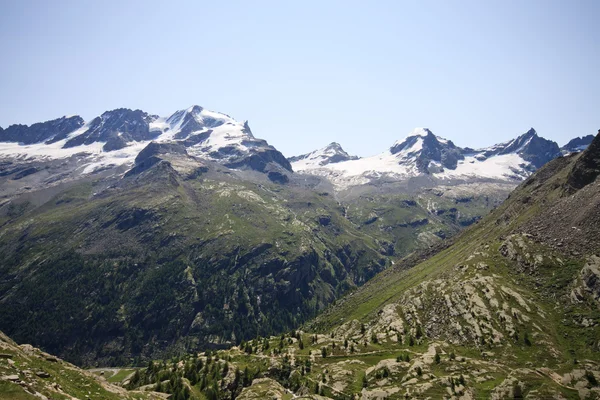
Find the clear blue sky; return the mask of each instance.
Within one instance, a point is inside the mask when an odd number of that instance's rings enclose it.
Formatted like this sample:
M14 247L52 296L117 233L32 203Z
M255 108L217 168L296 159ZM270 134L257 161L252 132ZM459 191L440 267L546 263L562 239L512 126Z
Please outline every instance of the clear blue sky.
M266 139L288 156L309 151L337 140L351 153L366 155L379 153L420 125L463 146L479 147L510 139L534 126L540 135L564 143L568 138L597 132L600 127L600 1L567 0L383 1L158 1L0 0L0 126L42 121L68 114L79 114L87 120L117 107L137 108L164 116L195 103L240 119L248 119L255 136Z

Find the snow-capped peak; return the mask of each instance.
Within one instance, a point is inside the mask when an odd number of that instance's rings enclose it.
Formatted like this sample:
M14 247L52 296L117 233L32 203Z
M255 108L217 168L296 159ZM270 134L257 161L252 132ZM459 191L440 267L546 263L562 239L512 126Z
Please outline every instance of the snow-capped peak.
M79 117L64 122L57 120L30 126L22 126L0 131L0 156L26 158L32 156L48 159L64 158L86 152L84 174L110 166L132 163L139 152L151 142L163 143L176 142L185 147L190 155L216 161L232 168L250 168L262 170L272 161L285 169L291 170L289 163L283 155L263 140L254 138L247 121L239 122L225 114L207 110L195 104L189 108L177 111L166 118L148 114L140 110L120 109L108 111L86 123ZM32 136L31 145L20 144L18 138ZM248 164L251 157L253 165Z
M413 130L409 135L410 136L422 136L424 137L429 135L433 133L427 128L422 127L418 127L414 129Z
M399 145L403 145L408 140L412 138L425 137L429 136L427 135L432 135L432 132L427 128L416 128L408 134L404 139L397 140L391 147L390 149L398 148ZM413 140L414 143L417 140Z
M478 159L482 160L493 156L513 154L517 154L532 165L534 169L540 167L560 154L560 150L557 144L554 142L543 138L538 135L534 128L530 128L527 132L508 142L502 143L477 151L478 155Z
M359 157L350 155L345 151L338 142L333 142L325 147L303 155L291 157L288 160L293 163L293 168L297 171L299 171L313 168L317 166L323 166L328 164L337 163L349 160L355 160Z
M401 152L413 152L420 151L423 147L427 148L445 146L454 147L454 144L450 141L441 137L434 135L430 129L426 128L416 128L404 138L397 141L390 147L390 153L395 154Z
M198 105L194 105L186 109L177 111L169 117L165 121L169 128L172 136L176 139L182 139L187 137L193 133L218 127L225 124L234 125L241 125L227 115L207 110Z
M196 115L200 114L203 110L203 109L201 106L197 105L192 105L185 111L191 114Z

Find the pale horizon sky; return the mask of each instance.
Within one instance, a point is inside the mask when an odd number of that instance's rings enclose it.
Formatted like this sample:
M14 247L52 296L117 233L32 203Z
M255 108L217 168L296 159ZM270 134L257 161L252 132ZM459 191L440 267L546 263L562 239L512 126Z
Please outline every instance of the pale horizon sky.
M570 138L596 133L600 127L600 23L600 0L378 1L308 1L298 2L261 1L156 1L0 0L0 127L16 123L31 124L77 113L87 121L107 110L124 107L165 116L194 104L249 122L255 136L266 140L288 156L309 152L335 141L350 153L365 156L380 153L417 127L425 127L461 146L482 147L511 139L534 127L540 136L565 144Z

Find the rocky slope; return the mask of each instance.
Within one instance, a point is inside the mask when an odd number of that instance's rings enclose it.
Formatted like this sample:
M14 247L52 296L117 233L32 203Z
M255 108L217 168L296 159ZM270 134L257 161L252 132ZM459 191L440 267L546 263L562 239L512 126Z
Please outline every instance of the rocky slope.
M164 394L160 393L136 391L128 391L121 387L109 383L104 378L83 370L56 357L27 344L18 345L0 331L0 399L29 399L33 400L66 399L87 399L110 400L125 399L130 400L153 399L157 400L166 398Z

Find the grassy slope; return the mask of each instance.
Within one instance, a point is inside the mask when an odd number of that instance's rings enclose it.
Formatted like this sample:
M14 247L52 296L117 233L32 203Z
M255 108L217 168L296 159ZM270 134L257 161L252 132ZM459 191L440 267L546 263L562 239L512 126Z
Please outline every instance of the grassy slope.
M130 400L155 399L161 398L153 393L128 392L121 388L112 385L88 372L82 370L72 365L29 346L20 347L5 336L0 331L0 351L3 355L0 359L0 376L5 377L13 375L18 376L18 381L0 379L0 399L40 399L40 395L53 399L62 399L83 398L109 400L126 399Z

